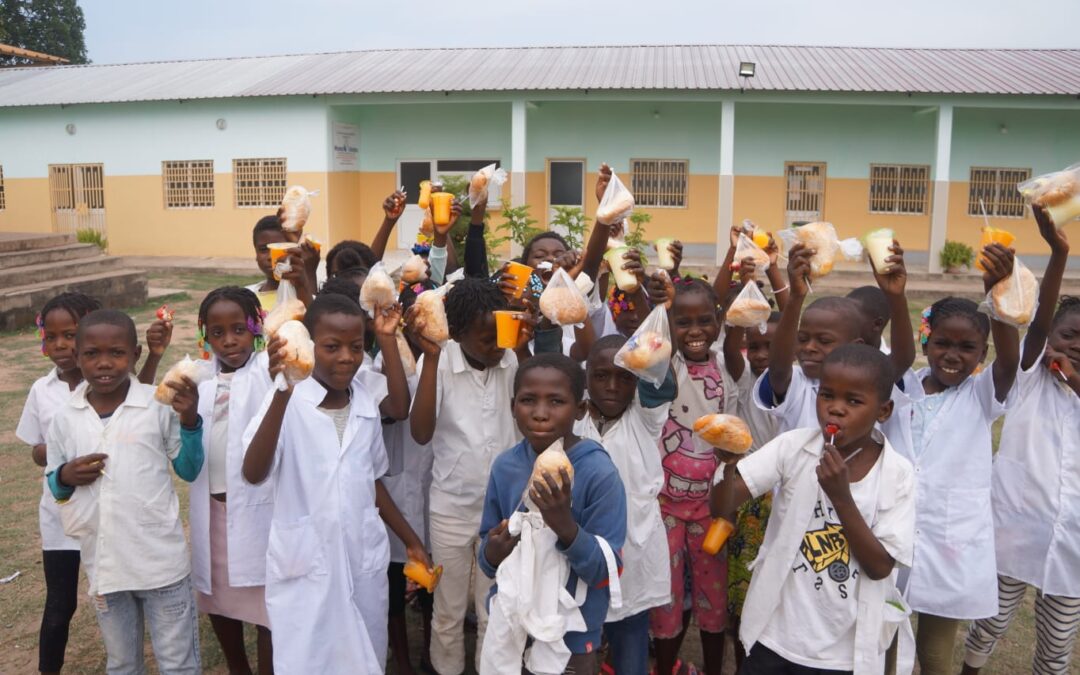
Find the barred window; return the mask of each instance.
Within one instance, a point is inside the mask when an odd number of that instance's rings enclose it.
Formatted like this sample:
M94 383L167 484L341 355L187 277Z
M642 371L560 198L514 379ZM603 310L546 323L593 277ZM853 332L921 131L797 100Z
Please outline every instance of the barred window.
M233 159L235 207L263 207L278 206L283 198L287 185L286 158L253 158L251 159Z
M6 200L4 184L3 169L2 165L0 165L0 210L4 210L6 207Z
M687 204L688 176L688 160L636 159L631 159L631 189L637 205L648 207L664 207L685 208Z
M164 196L165 207L169 209L210 208L215 205L214 190L214 173L212 160L190 160L186 161L162 161Z
M919 214L926 214L929 190L929 166L917 165L886 165L872 164L870 168L870 213Z
M1032 169L1006 168L972 167L970 173L968 215L981 216L983 212L980 201L985 205L986 216L1021 218L1025 213L1025 205L1016 185L1031 178Z

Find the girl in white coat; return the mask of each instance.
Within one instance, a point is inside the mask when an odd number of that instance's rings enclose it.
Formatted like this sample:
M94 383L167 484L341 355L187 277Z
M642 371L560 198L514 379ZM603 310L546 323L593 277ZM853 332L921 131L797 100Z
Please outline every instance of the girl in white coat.
M279 673L382 673L385 664L386 642L388 538L379 516L405 542L409 557L431 567L423 545L378 480L388 469L377 404L354 377L364 358L364 313L354 299L331 293L314 299L304 320L314 342L314 368L312 376L288 390L268 393L260 413L247 428L243 476L250 483L259 484L273 476L274 506L267 553L266 602L273 633L275 671ZM268 345L270 378L285 370L284 342L275 337ZM401 318L398 307L376 312L376 332L386 322L394 324Z
M901 583L912 610L920 613L916 643L917 656L923 675L942 675L952 672L952 656L956 633L962 621L987 617L997 613L996 577L990 495L992 451L991 424L1005 412L1004 404L1014 381L1019 358L1018 329L982 315L974 301L949 296L935 303L924 315L919 337L930 367L905 376L904 389L912 404L912 451L897 447L914 464L916 483L916 523L914 557L907 579L901 571ZM986 292L1013 272L1013 252L996 244L982 251ZM975 372L988 353L987 340L992 335L997 358L989 368Z
M211 290L199 307L197 334L204 358L210 358L216 375L199 386L199 413L204 422L203 444L206 460L190 491L190 516L192 555L192 579L200 612L207 613L231 673L251 672L243 636L244 622L257 626L258 670L263 674L272 672L272 647L264 594L267 543L273 506L272 485L250 485L241 478L244 451L243 432L273 385L268 373L262 326L263 313L256 294L248 289L230 286Z

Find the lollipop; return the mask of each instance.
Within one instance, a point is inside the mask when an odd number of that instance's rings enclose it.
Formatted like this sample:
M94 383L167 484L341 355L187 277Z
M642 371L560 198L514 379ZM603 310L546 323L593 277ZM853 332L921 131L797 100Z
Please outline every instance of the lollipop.
M1050 370L1055 372L1060 376L1063 381L1068 382L1068 378L1061 369L1060 365L1056 362L1052 362L1050 366Z
M838 425L834 424L827 424L825 428L826 433L830 434L830 445L834 444L835 437L839 430Z
M156 313L157 319L168 322L173 320L174 313L166 304L157 309Z

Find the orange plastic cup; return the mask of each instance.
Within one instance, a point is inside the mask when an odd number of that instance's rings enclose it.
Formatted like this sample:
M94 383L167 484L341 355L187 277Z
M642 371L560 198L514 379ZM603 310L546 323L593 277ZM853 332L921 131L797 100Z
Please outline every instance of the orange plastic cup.
M764 250L768 247L769 241L769 235L766 231L759 229L755 229L752 236L752 240L756 245Z
M525 289L528 288L529 280L535 270L531 267L517 262L509 262L507 268L507 272L514 277L514 284L516 288L514 298L521 298Z
M441 192L434 192L431 196L433 224L438 227L443 227L449 225L451 221L451 208L454 197L453 193Z
M704 552L710 555L715 555L720 551L735 529L734 525L725 519L721 518L714 519L707 532L702 544L702 548Z
M441 565L431 569L426 568L422 563L411 560L404 564L404 575L408 578L424 588L430 593L434 592L435 587L437 586L441 577L443 569Z
M290 251L298 249L300 245L294 242L275 242L267 245L270 253L271 266L276 268L279 261L288 255ZM275 279L280 280L280 277L275 269L274 274Z
M987 246L993 243L998 243L1007 248L1011 247L1015 240L1015 236L1011 233L1002 229L987 226L983 228L979 248L979 254L975 263L976 268L982 271L986 271L982 261L982 250Z
M430 180L424 180L419 183L420 192L418 198L418 207L425 210L429 207L430 202L431 190L432 185Z
M516 349L521 327L520 313L516 311L503 310L499 310L494 312L496 322L497 336L497 347L507 349Z

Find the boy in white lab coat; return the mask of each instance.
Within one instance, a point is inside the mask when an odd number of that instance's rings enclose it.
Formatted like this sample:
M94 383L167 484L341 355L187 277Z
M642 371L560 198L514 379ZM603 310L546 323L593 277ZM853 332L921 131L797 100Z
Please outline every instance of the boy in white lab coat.
M258 485L273 474L275 499L267 556L266 599L273 633L274 665L276 672L382 673L386 654L386 634L388 541L380 516L405 543L410 557L431 567L421 541L405 521L378 480L388 468L376 401L354 378L364 358L365 315L355 300L331 293L314 299L304 319L314 343L315 365L311 376L288 390L271 392L244 435L249 440L242 473L247 481ZM284 340L276 337L269 344L271 378L285 369ZM390 310L376 313L376 322L396 322L401 314Z
M733 522L738 504L778 487L765 539L744 605L740 637L749 654L740 672L744 675L801 672L801 668L878 675L883 671L885 651L898 625L909 627L894 586L894 566L910 564L913 555L915 494L913 468L874 427L891 416L892 370L887 357L867 345L846 345L833 350L823 364L816 404L818 426L788 431L742 460L727 454L723 481L711 492L711 513Z

